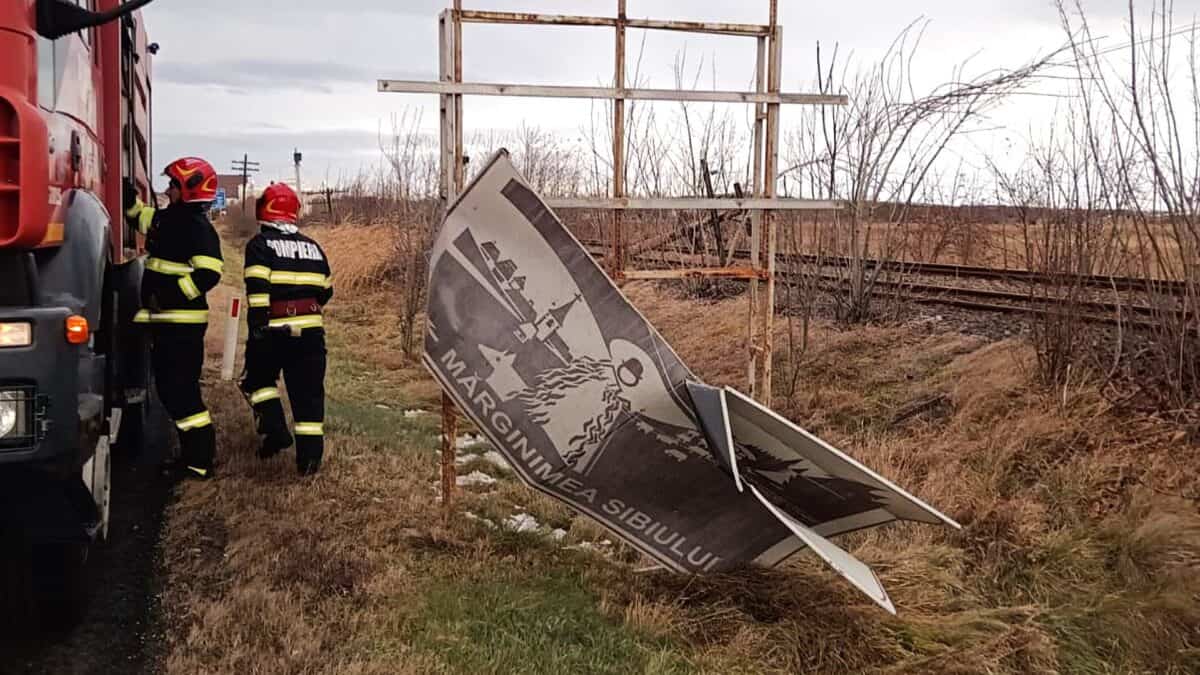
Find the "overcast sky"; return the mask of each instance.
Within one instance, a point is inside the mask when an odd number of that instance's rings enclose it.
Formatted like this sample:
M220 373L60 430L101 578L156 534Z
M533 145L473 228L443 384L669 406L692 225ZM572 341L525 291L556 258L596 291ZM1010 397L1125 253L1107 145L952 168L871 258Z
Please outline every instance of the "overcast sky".
M303 151L306 185L356 173L378 161L378 130L389 127L391 116L419 106L423 127L436 130L436 96L376 93L377 78L436 79L437 16L450 0L157 0L145 13L151 39L162 46L155 62L155 163L161 165L178 155L195 154L208 158L223 172L244 152L263 164L265 178L290 177L292 148ZM931 20L915 70L929 84L945 81L953 65L971 57L974 71L1017 66L1063 43L1052 0L842 0L835 2L780 0L780 21L785 27L784 90L805 91L813 76L816 42L866 61L881 54L900 30L920 16ZM605 29L467 25L464 32L465 80L586 85L611 82L614 37ZM641 73L649 86L672 87L672 61L685 47L693 64L702 59L714 68L717 88L748 89L753 72L754 40L630 31L631 63L641 51ZM486 98L467 100L467 129L507 129L524 123L576 136L589 118L586 102ZM766 23L767 0L628 0L629 15L635 17ZM614 13L615 0L467 0L469 8L605 15ZM1123 0L1086 0L1098 33L1120 38ZM1003 115L1004 124L1019 131L1048 109L1031 98ZM1200 7L1200 0L1176 0L1189 22ZM714 74L703 85L713 87Z

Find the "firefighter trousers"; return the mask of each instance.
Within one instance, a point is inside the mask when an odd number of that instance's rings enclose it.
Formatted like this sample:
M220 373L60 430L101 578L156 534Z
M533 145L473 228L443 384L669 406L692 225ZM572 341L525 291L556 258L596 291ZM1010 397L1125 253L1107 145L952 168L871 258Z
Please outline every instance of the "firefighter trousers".
M181 452L180 460L186 466L202 475L212 470L214 464L216 439L211 416L203 401L200 381L205 355L205 324L152 324L150 328L151 348L151 365L160 399L178 429Z
M311 473L319 469L324 453L324 434L326 351L324 330L310 327L297 336L275 332L249 342L246 352L246 374L242 387L254 410L259 433L263 438L263 455L267 456L292 445L292 437L288 430L278 387L279 376L282 371L293 415L297 466L300 473Z

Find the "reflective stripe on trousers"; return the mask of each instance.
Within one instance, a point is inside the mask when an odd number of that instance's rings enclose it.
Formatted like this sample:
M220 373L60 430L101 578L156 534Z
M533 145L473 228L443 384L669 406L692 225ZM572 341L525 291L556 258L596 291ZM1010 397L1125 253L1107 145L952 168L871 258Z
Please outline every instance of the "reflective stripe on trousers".
M317 422L296 422L294 428L294 433L298 436L323 436L323 423Z
M199 324L208 324L208 310L166 310L159 312L152 312L147 309L141 309L134 317L134 323Z
M206 427L212 425L212 419L209 411L205 411L183 419L175 421L177 428L181 431L186 431Z
M281 398L280 397L280 391L275 387L266 387L254 391L250 396L251 405L257 405L264 402Z

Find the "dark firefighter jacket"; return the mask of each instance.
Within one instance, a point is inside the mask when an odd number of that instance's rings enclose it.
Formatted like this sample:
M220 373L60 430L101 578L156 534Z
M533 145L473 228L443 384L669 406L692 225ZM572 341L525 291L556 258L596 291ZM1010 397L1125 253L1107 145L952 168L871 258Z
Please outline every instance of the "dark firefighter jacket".
M259 234L248 243L245 255L245 283L249 308L248 321L251 330L259 330L268 325L272 328L288 328L297 331L324 327L320 310L333 296L331 271L323 250L311 239L297 232L289 233L264 225Z
M163 209L152 209L139 201L125 213L129 219L146 235L148 256L141 286L141 309L135 317L135 322L161 324L208 324L207 293L219 283L223 268L219 236L206 215L207 204L176 204Z

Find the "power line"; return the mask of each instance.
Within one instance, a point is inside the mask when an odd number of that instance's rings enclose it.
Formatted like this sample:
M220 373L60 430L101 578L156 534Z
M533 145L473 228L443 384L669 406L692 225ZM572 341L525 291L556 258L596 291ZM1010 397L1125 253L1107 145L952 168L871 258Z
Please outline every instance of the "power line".
M233 160L233 171L241 171L243 179L242 184L241 204L243 216L245 214L246 208L246 202L249 195L248 190L248 180L250 172L256 173L260 171L260 162L248 160L248 154L245 154L241 160Z
M1088 54L1084 54L1083 58L1099 57L1121 52L1148 44L1176 37L1180 37L1200 30L1200 22L1194 22L1189 25L1166 34L1146 36L1131 43L1123 43ZM1069 61L1050 64L1056 67L1070 67L1078 64L1081 59L1075 58ZM1080 47L1086 44L1098 42L1104 40L1105 36L1082 41Z

